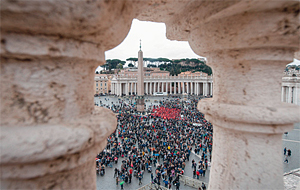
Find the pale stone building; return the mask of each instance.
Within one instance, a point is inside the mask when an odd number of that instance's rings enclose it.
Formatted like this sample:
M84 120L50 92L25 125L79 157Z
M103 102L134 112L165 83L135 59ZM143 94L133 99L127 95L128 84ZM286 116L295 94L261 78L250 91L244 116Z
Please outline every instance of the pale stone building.
M167 71L163 71L158 68L152 68L144 67L144 75L145 77L149 76L148 77L152 76L153 77L164 76L168 76L171 74ZM138 69L135 67L131 67L120 70L117 74L120 76L132 77L137 77L138 75Z
M187 73L176 76L171 76L164 74L168 71L163 71L163 75L156 74L144 77L144 93L147 95L153 95L159 92L164 92L167 94L184 94L184 93L196 95L209 96L213 96L213 80L212 76L209 76L205 73L199 73L195 74ZM111 94L120 96L125 95L130 95L137 94L137 76L128 75L114 75L111 80Z
M109 75L105 74L95 74L94 81L94 94L109 94L110 90L110 80Z
M0 136L1 156L0 162L1 180L1 189L96 189L94 156L106 146L106 137L116 129L117 120L113 113L107 109L94 107L93 98L94 72L97 66L105 63L104 52L119 45L127 35L133 18L147 21L162 22L166 24L166 35L168 39L187 41L195 53L207 58L207 63L213 69L213 98L199 101L198 108L214 126L214 135L212 165L210 175L209 189L283 189L282 133L293 129L293 123L300 122L298 105L281 102L281 89L282 71L288 63L293 60L295 51L299 51L299 2L290 0L280 1L276 0L262 1L196 1L192 0L176 1L171 0L161 1L156 0L80 1L18 1L2 0L0 8L1 14L1 81L0 85L1 98L0 113L1 132Z
M180 76L184 76L182 77L187 76L189 77L190 76L197 76L206 77L209 75L206 73L201 72L197 72L185 71L187 72L182 72L179 74L177 75Z
M294 60L292 63L288 64L286 70L284 71L284 75L282 79L282 93L281 97L283 102L291 103L293 104L300 105L300 73L299 66L296 66L300 63L298 60L294 59Z
M299 105L300 105L300 76L284 76L282 79L282 101L285 102L294 104Z

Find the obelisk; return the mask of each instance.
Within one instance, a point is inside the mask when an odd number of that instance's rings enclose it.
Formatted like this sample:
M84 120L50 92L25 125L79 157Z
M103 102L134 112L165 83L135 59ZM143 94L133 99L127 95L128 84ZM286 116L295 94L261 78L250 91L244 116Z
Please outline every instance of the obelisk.
M142 112L144 112L144 74L143 57L143 53L141 49L141 39L140 42L140 49L138 53L138 73L137 90L137 111Z

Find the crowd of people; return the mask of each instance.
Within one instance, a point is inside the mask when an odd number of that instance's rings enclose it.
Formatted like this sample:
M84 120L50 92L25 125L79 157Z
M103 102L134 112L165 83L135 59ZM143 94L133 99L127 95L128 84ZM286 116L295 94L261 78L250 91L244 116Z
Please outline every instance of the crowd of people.
M117 114L118 122L118 126L115 132L108 137L108 143L106 149L97 155L96 160L96 168L100 175L104 175L107 167L114 169L114 177L116 180L116 185L120 185L123 190L123 183L131 183L133 176L137 178L140 186L145 172L151 173L151 182L170 188L180 189L180 185L179 176L185 174L185 167L192 167L193 177L198 179L206 174L211 158L213 135L213 128L211 124L204 119L204 115L197 110L198 99L190 97L189 101L183 101L180 99L164 99L159 102L159 105L151 105L143 115L137 114L133 99L128 102L119 99L119 105L115 104L111 104L110 108ZM200 156L200 161L190 160L190 156L192 152ZM119 161L121 162L121 167L115 167ZM206 188L204 183L202 189ZM186 165L191 162L190 166Z

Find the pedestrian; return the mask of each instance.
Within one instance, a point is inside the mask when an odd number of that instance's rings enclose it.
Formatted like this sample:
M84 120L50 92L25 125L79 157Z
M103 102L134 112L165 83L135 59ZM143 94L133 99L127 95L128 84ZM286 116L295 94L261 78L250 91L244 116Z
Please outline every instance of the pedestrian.
M129 174L129 183L131 183L132 178L132 174Z
M118 185L119 179L118 175L117 177L116 175L116 185Z
M151 182L153 182L153 176L154 178L152 171L151 173Z
M288 164L288 155L286 155L285 158L284 162Z
M287 150L285 146L284 151L284 155L286 155Z
M179 190L180 186L180 184L179 179L176 184L176 190Z
M142 181L142 177L140 173L138 176L139 181L139 185L143 184L142 183L141 179Z
M119 169L115 168L114 177L115 178L117 176L118 170Z
M291 150L289 148L287 151L288 156L290 157L291 155Z

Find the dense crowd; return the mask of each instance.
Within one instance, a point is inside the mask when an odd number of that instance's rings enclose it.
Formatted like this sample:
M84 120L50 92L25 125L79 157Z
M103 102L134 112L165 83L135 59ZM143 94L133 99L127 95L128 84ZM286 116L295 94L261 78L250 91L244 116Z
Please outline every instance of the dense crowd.
M130 183L133 177L138 178L140 184L142 184L143 174L147 172L151 173L151 182L163 185L168 188L175 186L176 190L180 188L179 176L184 175L186 164L190 160L190 156L192 152L201 156L200 162L192 161L193 177L199 179L199 176L204 176L211 160L212 144L213 136L212 138L213 129L212 125L204 119L204 115L196 109L198 100L192 98L188 101L174 100L161 100L158 105L151 105L147 111L143 116L136 114L135 105L132 100L127 103L121 100L119 105L113 104L110 108L116 113L118 113L118 125L117 129L108 139L107 148L96 156L96 166L100 174L104 176L106 167L112 167L121 159L122 163L120 168L115 168L114 176L116 179L116 185L121 184L121 190L123 187L123 183Z

